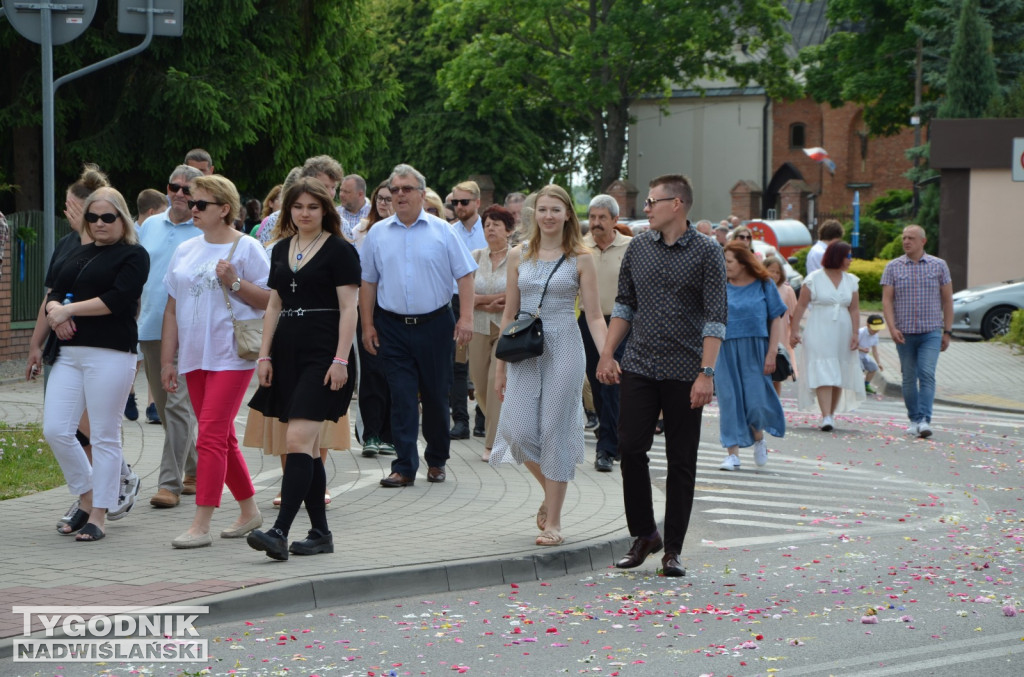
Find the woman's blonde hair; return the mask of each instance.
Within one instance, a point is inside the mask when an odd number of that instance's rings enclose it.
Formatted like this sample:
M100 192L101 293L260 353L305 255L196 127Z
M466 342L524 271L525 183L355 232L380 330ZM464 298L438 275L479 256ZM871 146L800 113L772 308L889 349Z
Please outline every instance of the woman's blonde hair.
M552 197L562 202L566 209L567 217L563 230L562 249L565 256L572 256L590 251L583 243L581 226L575 211L574 204L568 193L561 187L555 184L550 184L545 186L536 193L536 201L543 197ZM541 234L535 213L530 221L526 236L527 248L523 258L536 258L540 247Z
M281 183L272 187L264 199L260 215L261 220L266 218L274 211L272 208L272 202L280 196L282 192L283 186Z
M222 175L214 174L197 177L191 181L192 190L199 189L210 193L214 200L230 207L229 212L224 218L224 223L231 226L241 210L240 197L236 187L231 181Z
M95 240L91 229L91 225L84 217L92 204L98 201L105 201L112 205L122 220L123 232L120 241L126 244L133 245L138 244L138 239L134 221L128 209L127 203L119 191L109 186L96 188L85 200L83 207L83 228L85 233L91 240Z

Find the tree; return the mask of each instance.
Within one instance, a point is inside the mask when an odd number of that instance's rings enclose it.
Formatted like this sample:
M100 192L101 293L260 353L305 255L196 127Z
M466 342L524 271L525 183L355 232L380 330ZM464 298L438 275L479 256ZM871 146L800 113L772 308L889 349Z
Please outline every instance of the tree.
M947 75L947 96L939 111L939 118L976 118L982 115L999 89L991 48L990 30L986 21L978 15L978 0L965 0L958 24Z
M910 124L911 114L920 115L925 122L933 118L946 92L946 77L957 24L948 18L960 14L963 0L829 0L827 11L830 25L834 31L823 44L804 48L799 57L805 66L806 92L816 100L838 106L851 101L865 107L865 120L874 135L896 134ZM977 10L993 27L993 55L1000 87L1007 90L1024 70L1024 0L981 0ZM914 107L915 63L919 49L922 63L923 96L921 106Z
M368 23L361 0L339 3L328 0L191 0L187 3L183 38L156 38L144 53L63 86L56 95L56 157L58 190L75 178L85 160L99 163L130 201L141 188L160 186L188 149L199 146L209 149L219 170L234 181L242 192L261 197L271 185L281 182L288 169L314 154L329 153L346 164L359 160L365 149L381 142L395 109L399 89L395 80L376 67L377 36ZM10 55L0 73L0 86L10 94L0 109L0 161L13 167L13 183L20 184L19 210L41 206L40 129L39 48L20 37L8 26L0 26L0 44ZM114 3L101 3L92 25L81 38L55 49L55 73L59 76L133 46L140 38L117 34Z
M546 182L546 177L561 170L565 164L564 152L569 136L555 110L550 108L529 109L504 107L483 111L472 98L458 109L445 105L446 96L438 84L436 75L448 59L473 37L473 33L450 26L430 30L434 20L434 2L419 0L386 0L372 6L373 24L381 27L383 52L381 57L403 87L400 105L403 112L393 119L383 141L366 153L366 176L385 178L398 161L412 164L426 176L429 184L443 196L456 183L474 174L490 174L496 188L496 197Z
M732 78L743 84L755 79L774 96L795 94L784 49L787 39L782 22L789 17L778 0L740 0L726 5L714 0L523 0L512 4L503 0L440 0L433 28L435 36L449 30L474 35L443 67L438 78L448 95L447 104L461 110L475 103L483 115L510 108L515 111L546 110L560 117L565 129L584 131L601 164L595 187L602 189L620 176L625 155L630 103L639 96L667 97L671 87L696 87L700 79Z

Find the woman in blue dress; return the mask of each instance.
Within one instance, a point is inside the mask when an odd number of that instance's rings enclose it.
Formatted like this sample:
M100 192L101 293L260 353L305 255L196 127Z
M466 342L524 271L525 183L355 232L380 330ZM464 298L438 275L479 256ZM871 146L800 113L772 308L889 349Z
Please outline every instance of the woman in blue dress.
M740 469L739 448L754 445L754 463L761 468L767 463L767 447L764 437L765 431L780 439L785 434L785 419L781 404L769 376L774 372L778 345L783 333L782 319L787 309L766 269L743 242L732 242L724 248L727 278L728 319L725 339L718 356L715 372L715 384L720 412L720 436L722 445L729 452L719 469L729 471Z

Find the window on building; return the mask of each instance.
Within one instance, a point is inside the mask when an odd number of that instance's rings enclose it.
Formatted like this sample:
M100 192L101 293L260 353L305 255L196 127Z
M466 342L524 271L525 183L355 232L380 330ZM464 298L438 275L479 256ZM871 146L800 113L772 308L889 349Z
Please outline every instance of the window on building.
M806 144L805 141L806 127L804 123L793 123L790 127L790 148L804 148Z

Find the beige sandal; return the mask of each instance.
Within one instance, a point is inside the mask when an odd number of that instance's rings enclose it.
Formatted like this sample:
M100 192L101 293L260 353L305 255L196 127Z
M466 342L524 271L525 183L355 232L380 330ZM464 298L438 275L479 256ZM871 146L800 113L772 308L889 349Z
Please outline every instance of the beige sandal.
M545 531L540 535L538 536L535 542L539 546L556 546L562 544L565 538L557 531Z
M542 503L536 515L536 523L537 527L540 531L544 531L546 527L547 519L547 511L546 504Z

